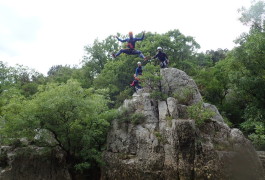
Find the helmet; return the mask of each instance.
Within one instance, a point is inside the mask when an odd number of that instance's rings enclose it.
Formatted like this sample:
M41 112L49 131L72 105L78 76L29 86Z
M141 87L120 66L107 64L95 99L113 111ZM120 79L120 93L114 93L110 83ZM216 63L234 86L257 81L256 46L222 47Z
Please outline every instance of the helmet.
M157 50L162 50L162 48L161 47L157 47Z
M141 64L140 60L138 63L137 61L137 65Z

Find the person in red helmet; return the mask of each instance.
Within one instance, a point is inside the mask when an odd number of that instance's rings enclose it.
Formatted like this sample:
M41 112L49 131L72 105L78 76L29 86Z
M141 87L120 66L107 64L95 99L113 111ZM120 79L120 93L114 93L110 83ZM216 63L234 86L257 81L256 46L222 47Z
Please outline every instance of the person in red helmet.
M117 53L116 54L114 53L111 55L115 58L121 54L124 53L130 55L139 55L139 57L144 58L142 59L146 60L145 56L143 55L141 51L137 50L135 50L135 43L138 41L142 41L144 39L145 31L143 31L143 34L141 38L135 38L133 37L133 33L131 32L129 32L129 38L125 39L120 39L119 37L115 36L118 40L118 41L123 42L127 42L127 47L126 49L122 49Z

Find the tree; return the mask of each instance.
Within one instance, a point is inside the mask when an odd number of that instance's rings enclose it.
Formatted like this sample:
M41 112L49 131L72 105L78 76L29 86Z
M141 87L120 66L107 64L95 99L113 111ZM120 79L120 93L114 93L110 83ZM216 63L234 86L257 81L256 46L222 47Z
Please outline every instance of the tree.
M104 67L104 66L110 58L110 53L114 51L117 51L119 45L114 42L116 41L111 35L104 40L100 42L97 38L94 42L93 45L88 45L84 47L86 54L83 58L83 66L88 66L90 67L89 70L91 74L92 77L94 77L98 75Z
M69 79L73 78L76 71L78 71L79 70L75 67L72 68L68 65L63 66L61 65L55 65L57 66L52 66L49 70L47 74L48 74L48 78L47 78L49 82L66 83Z
M129 85L133 79L133 75L138 61L143 61L143 67L147 62L136 56L132 55L122 54L115 60L109 58L108 54L123 47L116 42L118 41L110 36L102 41L96 40L92 46L86 47L87 54L84 59L84 63L82 67L91 79L93 79L93 85L97 88L103 88L107 87L110 91L110 96L114 102L114 106L120 105L126 97L127 97L133 93ZM171 66L186 70L192 73L195 71L195 63L196 55L195 50L200 47L191 36L186 37L177 30L173 30L163 34L147 32L144 40L136 44L136 48L142 51L145 56L155 56L157 47L161 46L165 52L169 55ZM158 60L156 60L154 65L159 65ZM118 34L120 38L126 37ZM136 34L136 38L142 34Z
M45 79L43 75L39 73L32 69L30 69L21 65L17 65L14 67L9 67L2 62L0 62L0 71L1 69L0 78L1 81L0 86L0 96L2 91L6 91L10 88L16 88L20 90L23 95L28 97L31 96L37 92L37 89L39 85L45 83Z
M247 9L244 7L243 7L238 11L241 12L241 17L238 19L245 25L250 25L252 30L264 31L265 21L265 2L263 1L253 1L253 2L250 8L248 9Z
M35 142L34 140L41 130L45 130L49 132L55 140L55 144L50 144L45 141L38 143L44 146L59 146L66 154L67 162L70 166L70 171L73 175L78 170L93 168L97 167L101 161L101 152L105 143L107 130L109 126L109 112L108 106L109 100L104 90L83 89L77 81L70 80L65 84L49 84L40 88L40 90L33 98L28 100L23 98L19 98L13 99L3 108L4 112L1 121L0 130L2 135L2 139L7 142L15 138L27 137L31 141Z
M114 61L109 61L105 66L100 75L94 80L94 84L95 88L100 88L98 89L104 88L108 88L109 90L110 96L112 101L114 101L114 102L113 106L117 107L118 106L124 101L124 99L120 99L120 96L123 96L125 98L129 96L127 95L132 95L132 91L131 91L127 89L131 86L129 85L133 79L133 75L135 71L136 63L138 61L134 60L127 59L123 59Z
M172 31L168 31L165 35L170 39L170 44L167 48L168 53L173 60L178 61L182 61L191 59L191 57L195 54L196 50L200 48L200 45L195 41L193 37L189 36L185 36L178 30L170 30Z
M208 50L207 49L206 54L210 56L213 63L214 64L219 61L225 59L227 55L228 49L223 49L219 48L215 51L213 50Z
M243 113L243 117L246 121L242 124L242 128L248 133L254 133L257 126L261 121L262 127L258 129L264 128L265 124L264 120L265 112L265 95L264 91L265 87L265 67L264 63L265 55L265 32L253 31L247 38L245 42L239 47L234 50L234 57L233 68L238 69L231 74L232 81L235 86L236 91L239 97L244 100L245 104L245 108ZM265 135L265 132L262 134L260 135Z
M12 85L12 81L11 78L9 74L10 74L10 68L8 68L4 62L0 61L0 94L10 86L11 83Z

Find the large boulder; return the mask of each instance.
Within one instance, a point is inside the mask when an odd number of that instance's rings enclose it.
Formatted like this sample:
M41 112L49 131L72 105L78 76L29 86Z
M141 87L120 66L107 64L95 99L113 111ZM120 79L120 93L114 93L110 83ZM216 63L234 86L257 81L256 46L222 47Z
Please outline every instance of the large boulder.
M173 68L161 69L161 76L162 92L168 95L168 99L162 100L151 99L150 93L142 91L134 94L132 99L126 100L120 109L128 109L133 114L142 114L142 120L137 123L130 122L130 117L123 117L128 121L121 121L118 119L113 121L107 139L107 149L104 153L103 157L106 164L102 169L102 180L112 179L121 180L133 179L158 180L165 179L188 180L202 180L206 179L217 180L225 180L229 179L238 180L262 180L264 176L262 166L255 150L249 140L246 139L240 130L230 128L224 122L216 107L206 103L202 103L204 109L209 109L216 114L199 126L195 120L190 118L187 109L191 106L202 101L201 96L195 83L185 72ZM182 95L187 97L178 99Z
M262 163L264 171L265 171L265 151L257 151L257 153ZM265 180L265 177L264 178Z
M0 149L0 179L5 180L65 180L70 180L71 178L65 161L65 157L61 150L57 149L58 148L51 149L29 145L24 147L20 147L2 146Z

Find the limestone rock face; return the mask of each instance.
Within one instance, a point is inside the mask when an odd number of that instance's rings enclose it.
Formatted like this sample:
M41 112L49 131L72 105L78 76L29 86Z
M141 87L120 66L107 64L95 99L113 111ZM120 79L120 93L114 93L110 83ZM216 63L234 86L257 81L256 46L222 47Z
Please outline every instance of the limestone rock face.
M265 151L257 151L257 153L262 163L264 171L265 171ZM265 177L264 178L265 180Z
M134 94L132 99L125 101L122 107L129 109L135 113L145 115L142 121L136 124L128 121L120 122L118 119L113 121L108 135L107 144L107 149L104 153L103 159L106 163L102 170L102 180L108 180L112 179L119 180L135 180L140 179L149 180L169 180L173 179L180 180L203 180L207 179L216 180L262 180L264 176L261 162L258 157L256 152L251 143L245 138L240 130L229 128L224 122L216 107L207 103L203 103L204 109L210 109L216 114L199 127L194 120L189 118L187 111L188 107L203 100L195 83L185 72L172 68L161 69L162 81L161 79L162 92L168 95L168 98L162 101L151 98L149 93L143 91ZM186 100L178 99L181 95L186 96Z
M170 96L175 94L179 94L179 96L187 96L186 92L190 91L192 96L190 97L192 98L185 97L189 100L185 103L188 105L195 103L196 103L202 100L202 98L197 86L193 80L183 71L173 68L167 68L159 70L162 77L161 84L162 88L162 92Z
M0 150L1 157L0 168L0 179L3 180L63 180L70 180L71 178L66 165L65 160L64 154L60 151L56 149L52 150L48 150L44 148L33 146L15 148L7 146L2 146Z

